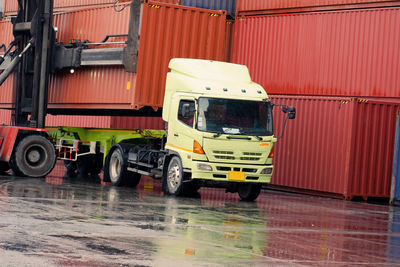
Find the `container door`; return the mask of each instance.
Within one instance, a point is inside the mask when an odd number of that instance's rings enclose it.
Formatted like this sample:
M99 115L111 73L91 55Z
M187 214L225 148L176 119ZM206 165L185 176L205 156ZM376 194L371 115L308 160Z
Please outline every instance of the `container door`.
M393 163L392 179L390 203L394 205L400 205L400 115L398 111L396 124L395 145Z

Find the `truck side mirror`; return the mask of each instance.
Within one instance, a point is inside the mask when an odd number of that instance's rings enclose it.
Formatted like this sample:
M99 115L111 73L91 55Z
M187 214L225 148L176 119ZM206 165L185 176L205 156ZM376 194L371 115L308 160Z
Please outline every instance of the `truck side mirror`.
M182 117L186 119L190 118L190 104L188 103L186 103L182 105Z
M294 107L288 107L287 109L288 115L288 119L295 119L296 117L296 108Z

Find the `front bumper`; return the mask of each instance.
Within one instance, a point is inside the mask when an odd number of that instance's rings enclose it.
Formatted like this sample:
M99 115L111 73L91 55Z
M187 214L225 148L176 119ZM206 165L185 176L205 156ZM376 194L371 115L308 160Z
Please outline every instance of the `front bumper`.
M273 165L254 165L238 164L220 163L210 162L192 161L192 179L210 180L214 181L235 182L239 182L266 183L270 183L272 177L273 171ZM198 168L198 164L202 164L211 166L212 170L201 170ZM266 168L270 168L271 174L261 174L261 171Z

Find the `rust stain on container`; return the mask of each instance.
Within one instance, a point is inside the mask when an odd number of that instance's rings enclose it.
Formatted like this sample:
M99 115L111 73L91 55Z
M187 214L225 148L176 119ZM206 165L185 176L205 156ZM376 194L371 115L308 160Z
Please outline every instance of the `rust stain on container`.
M371 99L366 102L355 98L269 95L274 103L284 104L295 106L297 110L297 119L289 121L283 138L276 144L274 161L275 169L271 184L296 189L303 189L316 194L331 193L349 199L359 195L364 198L373 197L389 197L394 144L396 115L400 103L389 103L375 102ZM279 109L274 109L274 117L275 135L279 135L283 125L284 115Z
M400 22L400 8L355 10L336 12L320 12L283 15L270 15L254 17L241 17L236 22L235 42L233 57L234 62L247 65L254 79L263 85L268 93L281 94L328 95L347 96L400 97Z
M162 107L163 101L166 76L170 59L176 57L184 57L217 60L223 60L223 55L225 32L225 22L226 16L224 11L216 11L187 7L166 3L146 1L142 4L141 17L142 16L137 66L137 73L127 73L123 67L99 67L76 69L72 75L68 70L50 76L49 97L49 108L56 109L138 109L147 106L157 109ZM120 12L116 13L111 5L57 14L54 18L54 25L58 28L57 37L58 41L66 43L73 39L89 40L93 42L101 41L107 34L127 34L129 23L129 7ZM3 99L6 92L12 92L12 86L10 84L1 86L0 99ZM11 107L11 99L7 104L5 100L0 107L5 108Z

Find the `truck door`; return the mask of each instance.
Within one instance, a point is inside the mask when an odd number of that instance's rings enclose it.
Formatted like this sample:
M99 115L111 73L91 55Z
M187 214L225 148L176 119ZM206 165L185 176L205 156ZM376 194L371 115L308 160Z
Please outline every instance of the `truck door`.
M181 157L182 161L184 167L187 166L188 161L191 161L191 156L193 148L193 142L195 133L194 129L195 115L195 103L194 99L180 99L178 104L171 111L172 113L170 117L171 119L168 124L168 138L166 148L178 152Z

